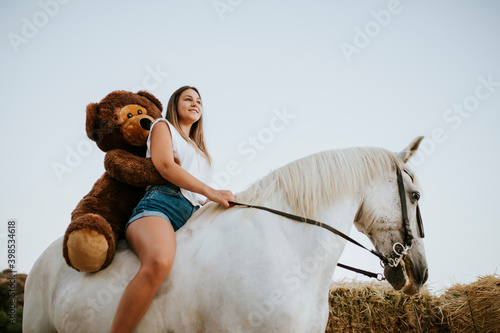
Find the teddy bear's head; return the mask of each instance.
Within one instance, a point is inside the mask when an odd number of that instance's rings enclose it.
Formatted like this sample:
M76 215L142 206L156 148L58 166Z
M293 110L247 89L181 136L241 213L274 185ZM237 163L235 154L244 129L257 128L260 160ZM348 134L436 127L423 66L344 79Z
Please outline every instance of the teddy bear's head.
M151 94L145 91L140 91L136 93L124 91L114 91L109 94L98 103L92 103L87 106L86 113L86 131L89 138L94 141L101 150L105 152L114 149L123 149L141 156L145 154L147 137L148 137L150 127L154 120L161 117L162 105L158 99Z

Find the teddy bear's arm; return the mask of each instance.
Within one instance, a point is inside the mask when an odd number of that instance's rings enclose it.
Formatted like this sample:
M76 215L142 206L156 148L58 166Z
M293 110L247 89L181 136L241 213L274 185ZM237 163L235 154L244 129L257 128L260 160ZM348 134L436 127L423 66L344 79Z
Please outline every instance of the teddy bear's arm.
M140 157L121 149L115 149L107 152L104 161L105 170L114 178L120 181L134 186L143 187L150 185L155 185L168 184L168 181L161 176L154 166L150 158Z

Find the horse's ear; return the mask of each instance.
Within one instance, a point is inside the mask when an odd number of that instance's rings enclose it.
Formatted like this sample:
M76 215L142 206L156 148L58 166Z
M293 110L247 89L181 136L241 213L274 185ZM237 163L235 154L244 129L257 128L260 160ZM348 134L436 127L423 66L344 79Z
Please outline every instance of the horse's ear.
M418 149L420 144L424 138L424 136L420 136L416 138L404 149L404 150L397 154L403 161L405 163L412 157L414 156Z

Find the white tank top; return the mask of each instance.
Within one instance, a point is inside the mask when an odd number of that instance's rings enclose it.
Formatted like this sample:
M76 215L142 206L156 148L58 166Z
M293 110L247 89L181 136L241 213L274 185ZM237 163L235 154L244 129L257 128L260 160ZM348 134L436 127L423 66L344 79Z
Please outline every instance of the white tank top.
M147 141L147 148L146 157L151 157L150 144L151 146L151 135L154 125L159 122L162 121L168 124L171 133L173 146L173 154L175 158L179 159L181 167L203 183L208 184L211 180L211 168L205 156L191 144L186 141L179 133L176 128L165 119L163 118L158 118L151 126L149 135ZM207 198L200 194L186 190L181 187L181 192L185 198L193 204L193 206L200 206L205 203Z

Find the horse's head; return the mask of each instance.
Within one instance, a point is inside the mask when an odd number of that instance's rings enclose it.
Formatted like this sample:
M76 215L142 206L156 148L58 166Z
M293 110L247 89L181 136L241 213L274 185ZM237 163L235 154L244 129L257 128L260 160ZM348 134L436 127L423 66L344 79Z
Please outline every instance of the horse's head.
M405 150L396 155L402 162L399 166L395 165L395 171L375 181L366 189L354 224L359 231L367 235L375 247L377 251L392 260L391 264L385 263L384 273L387 280L397 291L401 289L405 294L412 295L417 293L428 278L428 272L423 241L423 233L418 206L418 201L420 197L420 189L415 177L405 164L415 154L423 138L418 136ZM403 213L404 207L398 184L396 168L401 168L401 179L404 186L404 190L409 228L411 235L409 236L403 220ZM412 243L405 255L399 256L395 252L402 253L408 243Z

